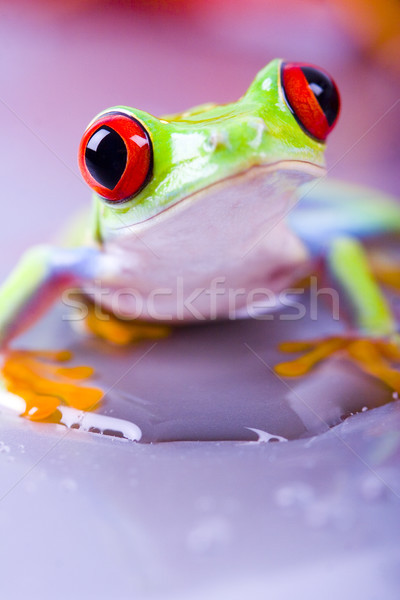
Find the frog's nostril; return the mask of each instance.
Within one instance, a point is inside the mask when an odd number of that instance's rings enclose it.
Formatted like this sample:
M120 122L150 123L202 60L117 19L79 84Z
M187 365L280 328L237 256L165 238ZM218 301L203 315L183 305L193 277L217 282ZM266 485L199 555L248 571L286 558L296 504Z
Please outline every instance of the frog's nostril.
M229 145L229 141L228 136L226 132L222 132L218 130L214 130L210 132L210 133L204 144L205 149L210 152L213 152L220 148L224 148Z
M82 139L79 150L79 164L83 177L90 187L102 197L113 202L119 202L129 199L140 191L150 178L152 171L152 150L149 137L143 126L134 118L123 113L111 112L105 114L89 126Z
M299 63L283 63L281 73L282 85L286 101L298 122L307 133L320 141L324 141L335 125L340 111L340 99L338 90L334 81L327 73L313 66Z

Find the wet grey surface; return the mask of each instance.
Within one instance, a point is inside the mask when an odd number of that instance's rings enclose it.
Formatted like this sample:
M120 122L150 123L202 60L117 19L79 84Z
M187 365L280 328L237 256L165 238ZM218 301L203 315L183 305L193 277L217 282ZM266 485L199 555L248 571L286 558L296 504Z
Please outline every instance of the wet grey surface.
M305 320L287 325L282 321L243 321L183 329L155 345L145 343L123 350L75 334L60 316L64 309L59 307L18 343L22 345L67 346L98 371L97 381L110 390L99 412L115 418L132 420L143 429L143 441L159 441L164 443L137 443L115 437L68 429L63 426L28 422L3 412L0 421L0 527L4 541L0 553L0 595L6 598L52 598L96 598L139 598L143 600L254 599L325 598L397 599L400 581L400 401L371 408L392 398L389 391L344 362L333 361L305 379L278 380L269 368L281 356L275 344L294 331L301 336L313 329ZM247 426L295 440L263 443ZM328 332L336 329L326 313L321 312Z
M400 565L399 533L400 479L398 465L400 457L400 407L398 402L354 416L318 437L284 443L225 442L137 444L123 440L7 418L0 419L0 445L1 493L0 528L2 533L0 593L2 598L95 598L186 599L293 598L353 598L394 600L398 597Z

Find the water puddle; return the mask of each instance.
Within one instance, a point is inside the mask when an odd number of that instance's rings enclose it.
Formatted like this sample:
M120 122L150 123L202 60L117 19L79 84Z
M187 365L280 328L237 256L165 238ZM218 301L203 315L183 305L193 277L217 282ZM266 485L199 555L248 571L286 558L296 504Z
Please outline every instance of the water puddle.
M13 349L4 357L0 410L20 415L29 420L62 424L72 429L145 443L173 441L238 441L268 444L318 436L355 414L375 408L393 400L393 393L388 386L343 358L332 358L319 365L304 377L285 378L276 374L272 368L281 361L283 356L278 350L279 338L287 338L283 323L251 320L181 328L166 339L141 343L127 348L112 347L105 342L78 337L65 322L59 329L41 325L30 334L27 346L34 345L39 338L49 347L55 347L61 338L69 350L54 352ZM293 336L293 323L287 326ZM46 334L40 337L40 327Z

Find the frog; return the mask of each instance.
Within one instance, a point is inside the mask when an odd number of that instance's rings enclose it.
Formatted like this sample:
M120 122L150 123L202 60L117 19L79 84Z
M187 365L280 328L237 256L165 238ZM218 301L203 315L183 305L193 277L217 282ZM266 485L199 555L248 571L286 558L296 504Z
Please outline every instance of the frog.
M171 329L188 323L248 317L268 309L259 302L260 289L276 296L315 271L317 263L329 273L351 309L352 321L344 335L283 343L280 350L301 355L274 366L277 377L303 376L318 363L340 352L395 390L400 389L398 323L381 283L398 283L398 270L371 258L368 248L371 241L400 234L400 207L394 198L380 192L326 178L325 151L328 137L336 126L340 111L340 95L334 79L324 70L311 64L275 59L261 69L243 96L230 104L202 104L184 112L160 117L121 104L100 112L88 125L80 143L78 157L81 174L93 193L92 207L68 241L59 245L42 244L28 250L0 289L0 347L3 358L3 379L8 390L26 400L25 416L36 420L53 418L61 400L82 410L99 404L102 391L79 384L92 375L92 368L59 366L72 357L67 352L30 352L12 349L10 343L47 312L56 300L88 308L81 322L87 330L116 345L166 336Z

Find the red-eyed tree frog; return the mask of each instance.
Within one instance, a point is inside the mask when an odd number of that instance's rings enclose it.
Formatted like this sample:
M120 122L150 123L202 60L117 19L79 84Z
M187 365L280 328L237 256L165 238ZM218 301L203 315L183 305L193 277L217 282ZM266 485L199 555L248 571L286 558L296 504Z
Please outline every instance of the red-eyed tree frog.
M325 180L324 152L327 137L337 122L340 102L336 85L327 73L311 65L274 60L258 73L246 93L236 102L225 105L205 104L182 113L160 118L126 106L116 106L97 115L85 131L79 148L79 164L83 177L93 191L93 211L71 245L64 247L44 245L30 249L0 289L0 340L4 358L3 375L6 386L27 401L27 417L44 418L53 413L61 397L78 408L86 407L78 388L63 380L56 392L30 354L10 350L8 345L17 335L37 320L66 289L78 288L84 299L110 318L95 318L92 309L86 322L92 330L118 344L142 335L162 335L167 327L191 321L234 318L252 313L256 289L278 294L315 269L322 260L353 309L353 326L346 337L288 344L286 349L308 351L302 358L276 366L279 375L301 375L316 362L340 349L395 389L400 389L400 376L393 366L400 356L396 340L397 324L369 262L366 243L375 237L400 233L400 206L384 194ZM76 367L69 374L74 381L89 373ZM68 369L57 369L60 377L67 376ZM94 403L99 399L94 390L90 402ZM44 398L54 400L44 407Z

